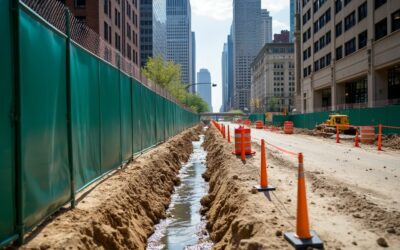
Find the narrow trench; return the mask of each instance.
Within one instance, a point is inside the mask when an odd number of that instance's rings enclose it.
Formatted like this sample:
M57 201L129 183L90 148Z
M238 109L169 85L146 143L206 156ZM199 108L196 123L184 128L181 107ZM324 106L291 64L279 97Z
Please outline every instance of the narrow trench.
M175 190L172 196L171 203L167 211L167 218L161 221L156 226L155 231L148 240L147 250L156 250L167 249L171 250L186 249L194 249L198 250L205 249L211 249L213 245L205 228L206 222L200 213L201 206L200 199L208 193L208 184L202 177L202 173L206 171L206 152L201 145L204 140L204 135L200 135L200 141L192 141L193 147L193 151L187 163L182 165L179 175L181 183Z

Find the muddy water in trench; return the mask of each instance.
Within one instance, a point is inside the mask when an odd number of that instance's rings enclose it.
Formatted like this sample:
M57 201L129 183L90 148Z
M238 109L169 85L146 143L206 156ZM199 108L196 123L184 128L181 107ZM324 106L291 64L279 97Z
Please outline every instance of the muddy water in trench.
M154 234L149 238L147 250L170 249L168 250L188 249L192 250L211 249L213 244L208 240L208 236L205 227L206 222L200 213L201 204L200 200L208 191L208 185L201 176L206 169L205 163L206 153L201 146L204 140L204 136L202 134L199 141L193 141L193 151L188 162L182 166L179 175L182 184L176 188L169 208L167 212L168 218L160 222L156 227Z

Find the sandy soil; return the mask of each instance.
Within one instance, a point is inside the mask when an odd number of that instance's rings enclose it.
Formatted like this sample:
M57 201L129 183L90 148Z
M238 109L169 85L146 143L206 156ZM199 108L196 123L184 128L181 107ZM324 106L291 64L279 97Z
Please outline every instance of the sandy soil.
M216 242L215 249L283 249L290 248L282 236L282 232L295 230L297 183L296 175L297 171L295 157L285 155L268 147L268 167L269 182L278 188L274 193L253 193L251 188L259 182L260 150L258 142L261 137L265 136L267 140L276 145L295 151L301 148L305 156L309 212L311 228L315 230L324 241L326 249L379 249L378 239L383 238L391 249L400 249L400 230L399 183L395 176L399 173L399 155L395 152L377 152L372 148L357 149L362 153L358 157L350 143L337 145L328 139L318 138L302 135L289 136L252 130L254 141L253 148L258 153L244 163L231 154L233 142L229 146L214 127L207 132L205 145L208 152L208 170L204 176L210 180L210 194L203 199L204 211L209 219L208 228L211 233L211 238ZM374 186L379 181L385 183ZM334 148L330 148L331 143Z
M154 231L153 226L162 218L166 216L165 212L170 202L170 197L174 187L179 181L177 174L182 162L187 161L192 149L192 141L196 139L201 131L201 126L187 130L172 138L160 146L146 153L100 184L91 192L80 201L75 209L66 211L48 221L33 234L30 241L21 249L145 249L148 236Z

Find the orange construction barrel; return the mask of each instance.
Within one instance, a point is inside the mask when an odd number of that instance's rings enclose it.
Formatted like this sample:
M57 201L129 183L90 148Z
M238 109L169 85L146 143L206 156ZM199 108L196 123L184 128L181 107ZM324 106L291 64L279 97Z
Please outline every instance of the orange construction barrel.
M245 154L248 155L253 154L253 152L251 150L251 130L242 126L238 127L240 128L235 128L235 149L234 153L237 155L239 155L241 154L242 144L242 131L243 129L244 140L244 144Z
M285 121L284 124L284 133L287 134L293 134L293 122L291 121Z
M263 129L263 127L264 125L262 121L258 120L259 121L256 121L255 125L256 123L256 129Z
M375 128L372 126L362 126L364 127L360 127L360 142L366 144L373 144L375 141Z

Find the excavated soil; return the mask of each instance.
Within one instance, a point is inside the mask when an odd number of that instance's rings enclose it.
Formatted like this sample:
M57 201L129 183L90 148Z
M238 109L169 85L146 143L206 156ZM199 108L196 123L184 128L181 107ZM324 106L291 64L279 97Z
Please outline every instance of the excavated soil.
M215 243L215 249L293 249L283 238L283 232L295 231L296 219L297 181L296 176L297 168L292 162L285 160L279 152L267 150L269 184L274 185L278 189L274 192L258 192L252 188L259 182L260 146L254 142L252 145L257 154L243 162L232 154L233 144L229 144L223 139L216 128L212 127L206 132L204 147L208 151L207 160L207 170L203 176L210 184L209 194L202 199L203 212L208 220L207 228L211 238ZM400 249L400 210L387 207L357 187L348 185L329 177L322 171L306 172L306 178L310 225L316 231L323 241L326 249L380 249L386 246L390 249Z
M80 201L75 209L66 211L53 218L32 234L30 241L21 248L24 249L145 249L148 237L153 233L155 224L161 219L166 217L166 210L170 202L170 197L175 185L179 183L177 175L182 163L187 161L192 151L192 141L197 139L202 129L201 125L187 130L154 149L141 156L133 162L107 179Z

